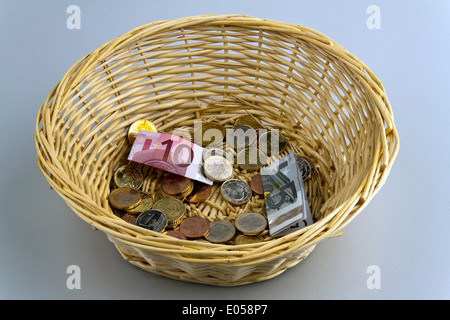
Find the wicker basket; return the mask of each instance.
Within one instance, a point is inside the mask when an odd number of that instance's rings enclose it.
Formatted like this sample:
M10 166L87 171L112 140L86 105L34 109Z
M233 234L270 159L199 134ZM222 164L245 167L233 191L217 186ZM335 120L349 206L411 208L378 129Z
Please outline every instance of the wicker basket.
M108 236L125 260L147 271L179 280L226 286L241 285L272 278L304 259L320 241L341 234L341 229L363 209L383 184L400 146L390 106L381 83L363 63L329 38L306 27L240 15L202 15L144 25L110 41L84 57L73 66L51 92L39 111L35 132L38 166L51 186L82 219ZM182 127L190 129L196 120L215 120L227 126L243 114L251 114L270 127L280 129L288 140L288 149L314 160L316 174L305 184L315 224L283 237L271 239L266 233L262 242L247 244L215 244L202 240L180 240L135 226L115 215L108 203L114 169L125 160L131 147L127 139L127 129L136 119L150 119L160 131L169 132ZM260 208L262 201L256 196L245 206L232 207L223 199L217 187L205 203L188 206L189 215L201 215L210 220L235 216L246 210ZM144 191L155 192L157 177L149 173L143 185ZM243 179L250 179L251 173L235 171Z

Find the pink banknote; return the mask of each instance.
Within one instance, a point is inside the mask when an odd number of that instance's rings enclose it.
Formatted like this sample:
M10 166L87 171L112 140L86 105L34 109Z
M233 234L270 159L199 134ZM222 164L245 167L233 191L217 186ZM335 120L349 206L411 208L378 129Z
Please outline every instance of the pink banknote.
M128 159L129 160L150 166L179 175L211 185L213 181L206 177L202 171L202 156L204 148L178 136L169 134L140 130L132 146Z

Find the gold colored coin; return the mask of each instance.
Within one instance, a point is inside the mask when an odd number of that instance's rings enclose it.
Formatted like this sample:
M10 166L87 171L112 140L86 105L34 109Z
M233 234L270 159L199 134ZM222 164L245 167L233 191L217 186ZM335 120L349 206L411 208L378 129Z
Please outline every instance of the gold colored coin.
M155 202L156 202L161 199L168 197L170 196L165 194L164 194L162 190L161 191L161 187L160 187L156 189L154 194L154 198Z
M240 151L237 157L237 163L239 164L240 168L244 170L251 171L257 170L267 163L267 158L265 154L260 150L254 147L250 147L252 148L247 148Z
M133 208L129 210L126 211L131 214L137 215L152 208L152 207L155 202L155 201L152 195L148 193L144 192L140 192L141 196L142 199L140 204L135 208Z
M236 245L247 244L263 242L265 240L259 236L248 236L243 234L238 234L234 240L234 242Z
M262 131L259 137L259 149L266 153L269 156L273 154L281 153L286 149L287 145L287 141L285 137L278 130L272 129L272 130Z
M128 132L128 141L133 145L134 141L140 130L150 131L154 132L158 132L157 128L156 127L151 121L147 120L137 120L130 125Z
M114 179L115 183L118 187L128 187L138 189L142 186L143 182L143 176L140 170L134 166L128 165L123 165L116 170L114 175Z
M158 201L153 205L152 209L159 210L163 212L166 216L168 221L168 227L173 228L180 224L183 219L186 209L185 204L180 200L172 197L170 198L165 198Z
M121 210L130 210L137 207L142 201L141 195L139 191L135 189L127 187L121 187L116 189L111 192L108 198L110 205L115 208Z
M194 131L194 139L195 143L204 147L214 145L221 144L226 134L226 130L224 126L218 123L214 122L202 122L201 125L197 126Z
M242 124L251 126L252 128L256 130L262 128L264 128L263 127L260 121L255 117L251 115L245 115L236 119L235 124Z
M158 201L159 200L165 198L175 198L182 201L184 200L193 192L194 188L194 181L191 181L189 186L188 187L185 192L178 194L168 194L166 193L161 189L158 190L156 196Z
M183 198L183 199L190 195L193 191L195 186L195 181L191 180L189 187L186 191L181 194L181 195Z

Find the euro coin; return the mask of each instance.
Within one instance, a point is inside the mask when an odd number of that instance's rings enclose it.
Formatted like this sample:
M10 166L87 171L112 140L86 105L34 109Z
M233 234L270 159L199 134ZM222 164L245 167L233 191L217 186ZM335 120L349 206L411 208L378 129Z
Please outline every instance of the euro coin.
M156 132L157 132L157 128L156 127L151 121L147 120L137 120L131 124L128 130L128 141L132 144L133 144L135 139L141 129L142 130Z
M222 182L229 179L233 176L233 167L231 163L226 159L221 156L212 156L207 158L203 165L203 169L206 176L210 179L217 182Z
M239 167L244 170L250 171L254 171L259 169L268 162L265 154L260 150L254 147L250 147L242 150L238 153L237 160Z
M195 143L204 147L209 146L221 144L225 136L226 130L224 126L218 123L214 122L202 122L199 125L195 124L194 135L194 141Z
M175 238L182 240L186 240L187 239L185 235L179 230L168 230L163 233L165 234Z
M302 176L302 177L304 181L308 180L311 176L311 168L310 164L305 158L298 156L296 156L297 167L299 171L299 175Z
M251 115L245 115L236 119L235 124L242 124L251 126L252 128L256 130L261 128L263 127L260 121L255 117Z
M261 132L258 142L259 142L259 149L266 153L266 154L270 156L282 152L286 149L287 145L287 141L285 137L277 130L271 129L273 130L269 130Z
M253 192L258 195L263 196L264 196L264 192L261 174L255 174L257 175L253 176L250 182L250 186Z
M191 187L191 182L193 182L189 178L171 173L170 173L164 177L161 183L161 190L167 195L177 195L182 194L188 191Z
M137 215L152 208L153 205L155 201L152 195L148 193L140 191L141 197L141 202L137 207L127 210L127 213L134 214L132 215Z
M235 226L230 221L224 220L218 220L210 223L210 227L209 234L204 238L207 240L213 243L224 243L230 240L234 237L236 230Z
M179 230L189 239L195 239L203 237L208 235L210 228L210 223L205 218L198 216L191 216L193 217L188 217L183 220L180 225Z
M233 204L237 205L241 205L249 201L252 195L252 191L248 183L242 180L238 179L230 179L221 184L221 193L224 199Z
M248 147L256 142L257 138L257 133L255 129L248 125L242 124L236 124L231 129L227 130L226 139L227 144L237 150L241 150Z
M123 165L116 170L114 176L114 181L117 187L128 187L138 189L142 186L143 182L143 175L139 169L131 165Z
M129 210L135 208L139 205L142 200L141 195L139 191L135 189L127 187L121 187L112 191L109 196L108 199L111 206L119 210Z
M192 203L199 203L205 200L210 196L211 190L211 186L197 181L195 181L194 184L194 189L185 199L187 202Z
M166 216L168 221L168 227L173 228L180 224L184 216L186 209L185 205L181 200L174 198L165 198L158 201L153 205L152 209L159 210L163 212Z
M243 234L238 234L234 240L235 245L248 244L263 242L265 240L259 236L248 236Z
M311 169L311 173L310 176L312 176L315 172L315 166L311 159L306 157L300 156L298 157L302 158L307 161Z
M125 221L131 224L136 225L137 216L132 214L126 213L128 214L126 214L121 218Z
M163 232L167 226L168 222L167 218L163 212L159 210L151 209L142 213L138 216L136 221L136 225L156 232Z
M263 231L267 226L267 222L266 218L262 215L258 213L252 212L246 212L237 216L235 220L235 225L236 229L243 233L243 234L252 236L257 235Z

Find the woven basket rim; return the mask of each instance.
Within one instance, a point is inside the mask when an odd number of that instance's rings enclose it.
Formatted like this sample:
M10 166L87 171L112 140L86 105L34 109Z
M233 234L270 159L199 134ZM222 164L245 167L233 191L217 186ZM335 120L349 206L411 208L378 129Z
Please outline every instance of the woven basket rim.
M261 19L245 15L201 15L183 18L157 21L137 27L124 34L109 41L83 57L68 70L49 95L39 110L34 137L38 155L37 160L39 168L51 186L81 218L93 227L102 231L120 243L132 245L143 250L150 249L161 255L170 255L187 256L194 260L198 259L208 263L245 263L251 260L269 259L290 254L295 251L307 249L323 240L340 234L342 229L365 207L383 184L387 177L398 152L399 140L393 119L393 115L382 84L374 74L357 58L331 39L315 30L303 26L266 19ZM47 164L45 158L54 153L51 138L46 136L42 130L42 123L50 121L52 117L47 106L54 94L68 89L72 83L76 83L84 74L79 70L86 70L110 54L139 40L143 35L156 34L161 31L173 28L177 29L206 24L211 25L232 25L288 33L295 37L301 38L306 36L318 46L326 48L328 53L340 58L365 82L365 88L380 100L386 109L379 110L386 128L379 128L385 132L384 144L389 134L391 139L395 139L395 144L391 151L385 144L379 148L379 155L373 159L373 170L366 174L383 171L371 191L362 196L364 186L360 187L353 197L347 199L314 224L284 237L261 243L241 245L215 244L198 244L194 241L183 241L150 231L144 231L148 236L139 237L114 231L110 226L118 223L114 217L107 218L108 212L101 208L96 208L96 202L86 197L86 207L92 206L91 212L79 208L74 200L79 197L74 191L65 189L54 182L52 177L63 175L62 167L53 163L51 169ZM58 96L59 101L53 101L52 105L60 111L66 101L63 96ZM130 230L136 229L132 226L125 226ZM200 250L201 245L210 249ZM94 211L103 213L97 217ZM75 73L76 77L71 76Z

